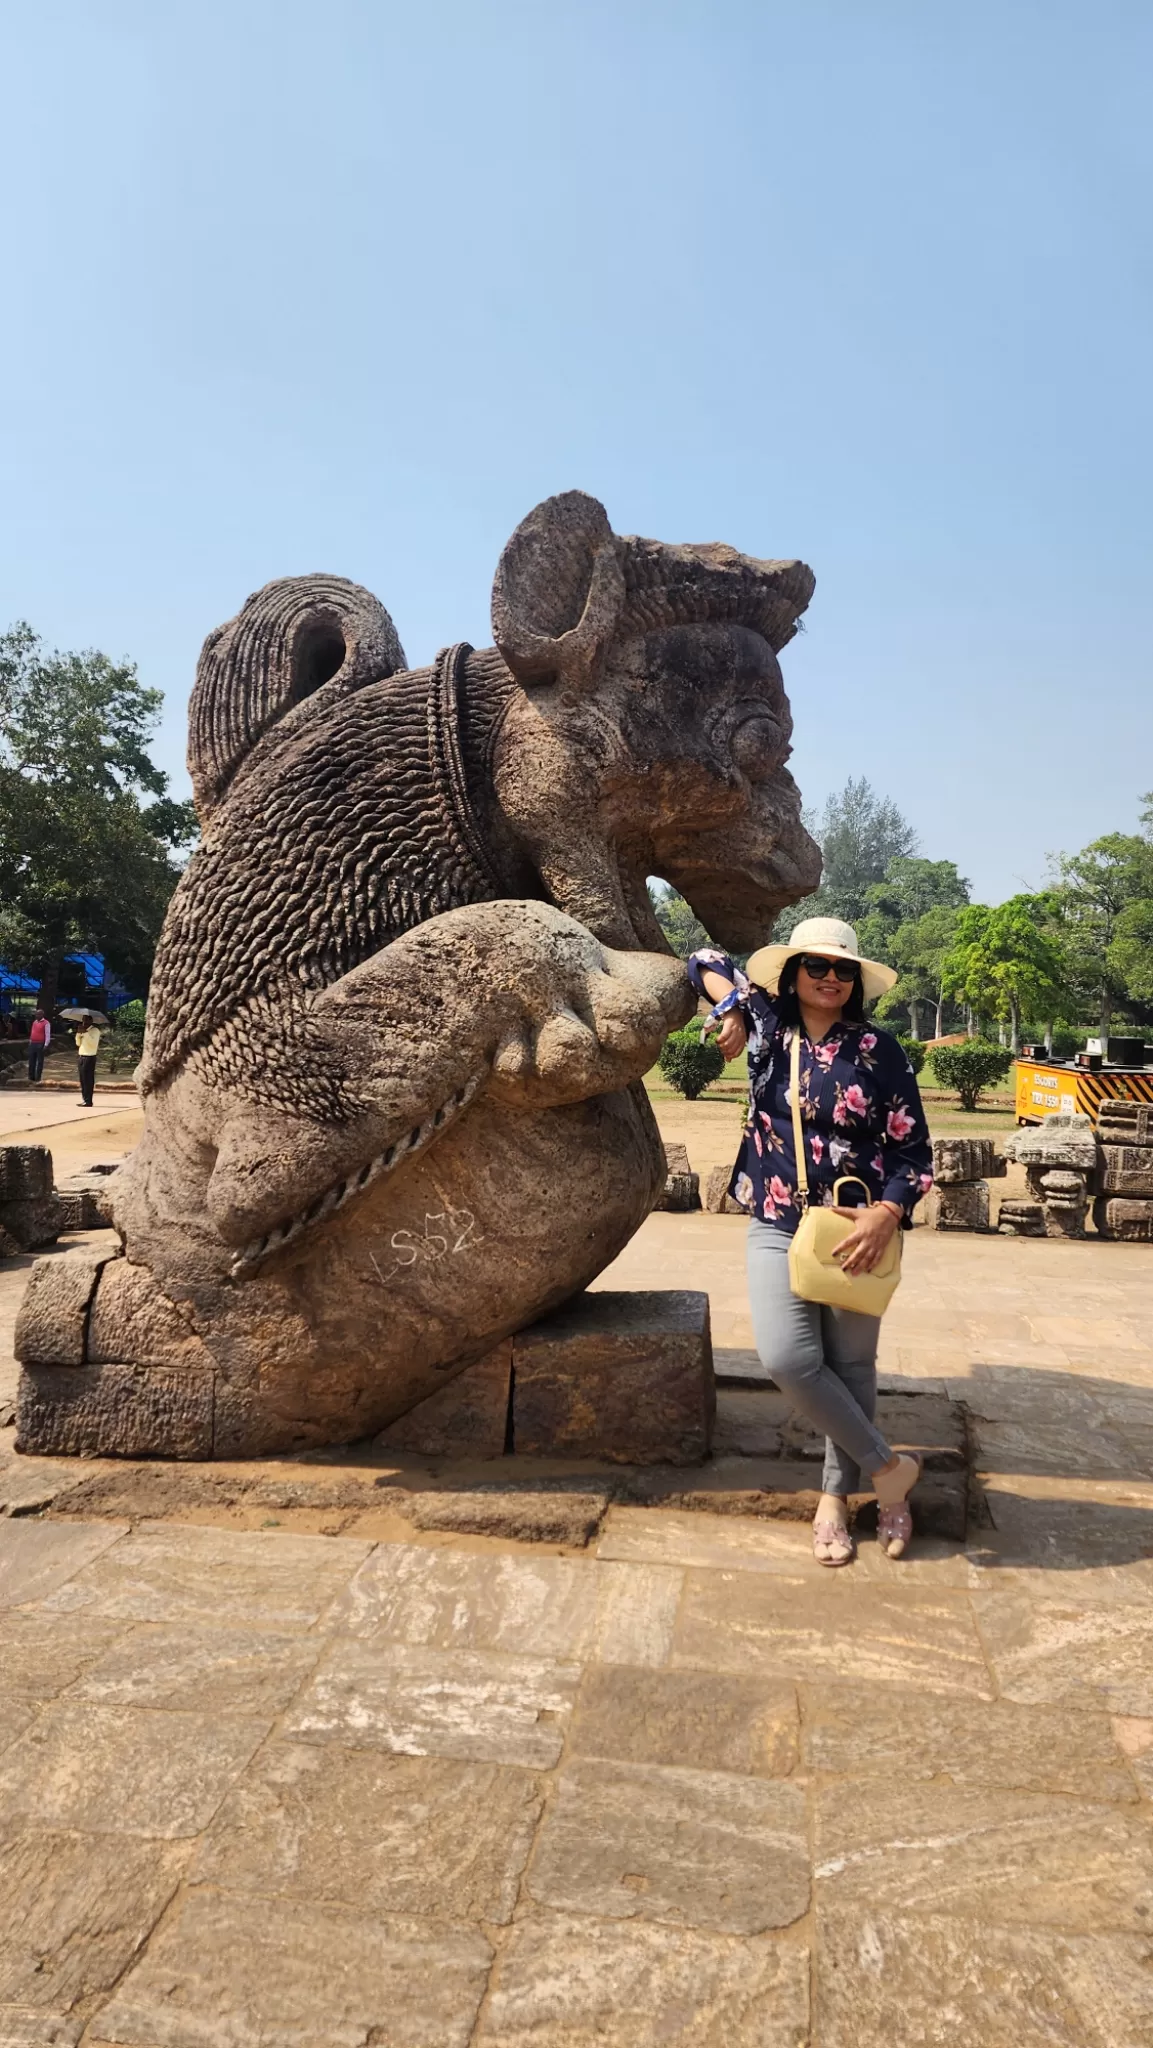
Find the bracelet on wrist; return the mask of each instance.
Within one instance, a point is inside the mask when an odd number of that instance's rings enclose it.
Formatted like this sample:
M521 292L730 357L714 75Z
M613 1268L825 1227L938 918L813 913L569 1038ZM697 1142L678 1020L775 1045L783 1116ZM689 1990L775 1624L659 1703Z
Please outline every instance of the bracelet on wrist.
M707 1022L714 1023L719 1022L725 1015L740 1007L741 999L739 991L734 988L724 997L717 1002L710 1011Z

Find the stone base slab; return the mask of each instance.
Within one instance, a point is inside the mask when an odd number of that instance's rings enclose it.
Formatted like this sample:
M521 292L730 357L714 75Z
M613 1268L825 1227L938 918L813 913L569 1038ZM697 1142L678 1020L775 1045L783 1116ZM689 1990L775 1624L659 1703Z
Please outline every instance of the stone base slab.
M935 1185L927 1199L927 1221L930 1228L945 1231L985 1231L989 1229L990 1197L987 1182L983 1180Z
M513 1345L508 1339L489 1354L448 1381L443 1388L383 1430L375 1441L381 1448L436 1457L489 1459L504 1456L508 1429Z
M715 1406L708 1296L699 1292L671 1291L629 1293L587 1292L513 1338L513 1448L521 1455L602 1458L626 1464L695 1462L709 1454Z

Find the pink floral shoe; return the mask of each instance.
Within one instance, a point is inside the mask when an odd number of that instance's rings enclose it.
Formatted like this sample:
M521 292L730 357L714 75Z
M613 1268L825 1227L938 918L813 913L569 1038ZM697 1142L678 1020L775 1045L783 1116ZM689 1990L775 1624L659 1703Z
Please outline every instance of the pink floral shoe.
M902 1464L912 1469L889 1476L904 1483L904 1491L900 1498L886 1503L878 1496L878 1542L883 1554L894 1560L903 1556L913 1534L913 1524L907 1496L923 1474L923 1459L917 1454L900 1453Z
M845 1524L831 1518L820 1518L812 1526L814 1556L819 1563L832 1567L843 1566L852 1561L855 1554L855 1546L851 1533Z
M906 1502L895 1506L879 1507L877 1537L882 1553L892 1559L901 1558L912 1537L913 1527L911 1512Z

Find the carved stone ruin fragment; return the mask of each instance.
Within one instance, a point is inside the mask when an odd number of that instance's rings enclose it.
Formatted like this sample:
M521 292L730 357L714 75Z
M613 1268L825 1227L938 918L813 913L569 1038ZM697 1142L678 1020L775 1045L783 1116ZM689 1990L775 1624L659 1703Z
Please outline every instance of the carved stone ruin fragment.
M0 1145L0 1234L8 1244L0 1243L0 1253L7 1255L30 1250L54 1242L64 1226L64 1217L54 1191L52 1154L46 1145Z
M614 533L597 500L574 490L537 506L509 540L495 574L492 648L448 647L430 666L409 670L389 614L364 588L325 574L268 584L205 643L190 706L189 763L204 836L175 893L159 945L139 1082L146 1110L143 1141L115 1177L111 1209L124 1251L58 1294L35 1276L17 1332L20 1448L202 1457L284 1452L382 1431L583 1288L617 1255L659 1196L668 1170L641 1078L696 1003L682 964L668 952L648 900L646 876L659 873L681 891L719 944L743 952L765 939L779 910L815 888L821 867L786 766L792 725L778 658L812 596L813 576L799 561L757 561L721 544L680 547ZM77 1295L104 1337L100 1359L87 1350Z
M1001 1202L998 1218L998 1233L1013 1236L1032 1236L1041 1237L1046 1235L1044 1206L1041 1202L1015 1199L1007 1199Z
M1094 1203L1093 1210L1094 1222L1099 1234L1104 1237L1130 1242L1153 1243L1153 1199L1140 1199L1109 1197L1099 1197Z
M687 1149L682 1143L666 1142L664 1146L667 1171L665 1185L654 1207L661 1210L685 1213L701 1209L699 1176L691 1170Z

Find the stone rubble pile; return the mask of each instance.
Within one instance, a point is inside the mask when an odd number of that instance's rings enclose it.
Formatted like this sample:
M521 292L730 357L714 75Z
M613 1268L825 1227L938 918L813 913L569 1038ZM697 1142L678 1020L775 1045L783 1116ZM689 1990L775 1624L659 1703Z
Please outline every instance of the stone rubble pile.
M1016 1234L1043 1234L1050 1237L1081 1238L1085 1233L1085 1218L1097 1173L1098 1149L1091 1118L1082 1114L1053 1115L1038 1126L1022 1128L1005 1139L1004 1156L1024 1166L1033 1200L1031 1211L1040 1210L1041 1230L1016 1230Z

